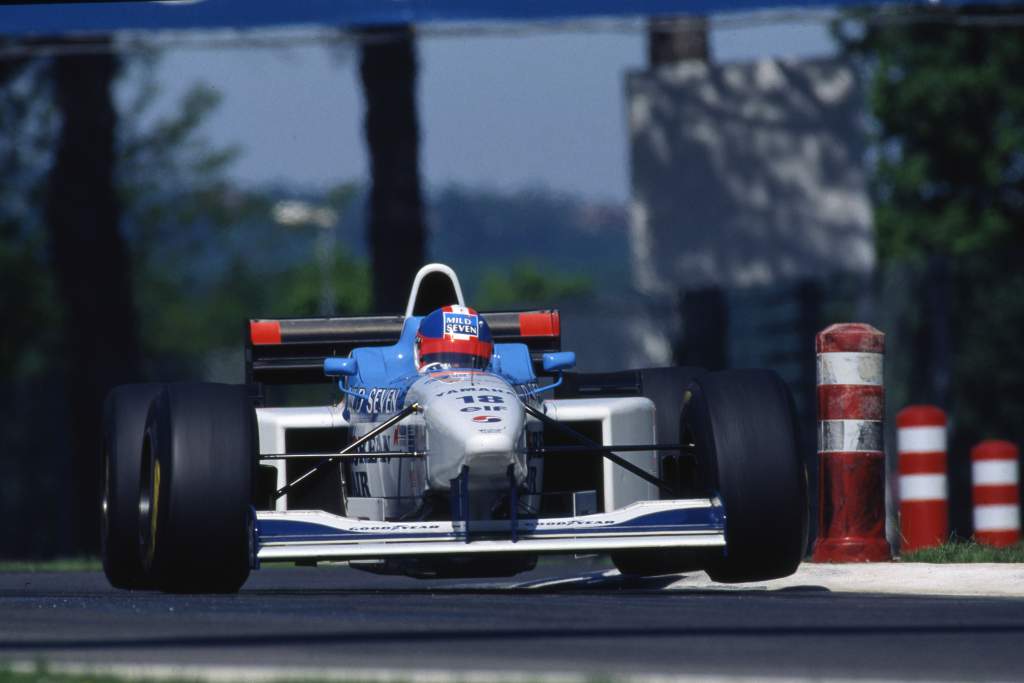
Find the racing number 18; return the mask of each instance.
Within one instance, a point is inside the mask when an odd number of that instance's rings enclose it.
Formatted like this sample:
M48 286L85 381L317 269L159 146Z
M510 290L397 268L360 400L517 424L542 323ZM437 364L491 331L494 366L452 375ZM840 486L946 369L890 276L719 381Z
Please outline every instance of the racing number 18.
M482 411L497 412L506 411L505 405L497 405L505 403L503 397L495 395L480 395L478 396L470 395L458 397L467 405L459 410L467 414ZM471 405L475 403L485 404L483 405Z
M470 404L477 402L486 404L497 403L504 403L503 397L495 395L482 395L478 396L468 395L459 397L465 404Z

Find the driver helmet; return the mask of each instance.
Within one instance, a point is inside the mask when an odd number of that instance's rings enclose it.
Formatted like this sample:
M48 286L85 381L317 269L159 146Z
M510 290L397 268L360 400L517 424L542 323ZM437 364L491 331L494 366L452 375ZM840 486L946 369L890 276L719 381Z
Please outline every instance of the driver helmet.
M474 309L465 306L451 305L435 310L421 320L415 339L415 357L417 369L422 372L437 369L462 368L482 370L488 366L493 352L493 341L488 324Z

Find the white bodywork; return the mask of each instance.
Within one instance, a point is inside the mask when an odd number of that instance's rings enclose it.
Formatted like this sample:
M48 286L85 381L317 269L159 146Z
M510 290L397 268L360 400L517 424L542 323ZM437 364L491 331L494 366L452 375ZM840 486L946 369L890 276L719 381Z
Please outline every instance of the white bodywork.
M405 312L405 318L412 317L419 292L420 286L425 277L433 273L440 273L448 277L452 284L457 299L456 303L461 306L465 306L465 301L457 275L452 268L444 264L438 263L432 263L424 266L417 272L413 283Z
M500 440L500 449L519 442L520 436L512 437L513 429L523 432L540 427L536 420L524 421L520 407L512 429L491 434L482 433L479 441L468 439L463 449L453 428L448 426L453 411L460 419L465 416L454 400L428 409L423 416L411 416L406 422L426 426L426 445L431 454L427 462L427 480L439 488L447 487L450 479L458 476L462 457L469 457L470 469L503 480L510 460L497 458L487 462L493 444ZM654 405L649 399L641 397L547 400L542 403L545 413L558 421L567 423L593 421L601 422L601 445L654 443ZM343 416L343 406L301 408L257 408L261 454L285 453L286 430L293 429L354 427ZM606 460L603 465L604 509L608 511L619 509L638 501L657 499L659 494L654 486ZM385 496L373 496L361 501L359 497L348 497L348 514L366 519L383 519L396 513L397 508L382 501ZM620 454L627 460L656 476L659 464L653 451ZM278 488L286 485L284 460L264 460L260 464L276 467ZM421 398L426 391L438 385L459 388L463 386L432 382L414 385L409 395ZM374 481L374 491L385 491L397 482L391 480ZM527 472L525 460L515 460L517 477L520 482ZM418 460L402 464L409 473L425 465ZM288 510L287 495L277 500L275 510ZM371 470L379 477L385 477L382 467ZM478 385L481 389L491 386L491 380ZM414 494L411 487L403 487L403 493Z
M643 397L626 397L622 398L601 398L550 400L544 402L545 414L561 422L568 423L599 420L603 445L628 444L655 444L655 407L650 399ZM622 508L636 501L658 499L659 493L657 487L607 460L603 460L604 510L613 510ZM658 463L653 450L619 454L625 459L656 477L659 473Z
M721 506L717 500L691 499L687 500L637 502L617 511L567 518L556 518L519 521L519 540L493 539L474 540L470 545L457 537L464 527L463 523L446 521L397 523L391 522L368 522L317 511L260 513L260 522L269 527L276 522L299 522L313 525L336 534L338 538L296 538L272 535L261 543L258 553L259 560L347 560L369 558L457 554L522 553L563 553L655 548L724 547L726 541L721 530L698 529L684 530L653 526L635 528L635 523L658 513L711 510ZM508 522L495 521L490 523L474 523L475 531L507 532Z
M324 406L320 407L290 407L256 408L260 454L281 454L286 452L286 430L297 429L328 428L346 428L350 424L343 418L343 409L339 406ZM276 486L279 490L287 484L285 460L261 460L259 464L275 468L276 472ZM275 501L275 510L288 510L288 496L284 495Z
M445 371L424 376L412 385L406 398L406 405L417 403L424 407L423 417L426 425L430 452L426 462L427 486L433 490L448 490L451 480L459 476L464 465L469 468L469 486L475 489L508 489L508 469L511 464L517 484L522 483L527 477L524 409L513 387L501 378L490 373L471 371Z

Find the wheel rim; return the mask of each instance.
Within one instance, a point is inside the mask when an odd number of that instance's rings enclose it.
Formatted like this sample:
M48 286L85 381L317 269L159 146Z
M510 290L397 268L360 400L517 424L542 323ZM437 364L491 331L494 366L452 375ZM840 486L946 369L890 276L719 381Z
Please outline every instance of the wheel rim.
M109 540L110 511L109 513L111 486L111 467L109 453L109 446L104 447L104 470L103 485L101 503L101 554L106 557Z

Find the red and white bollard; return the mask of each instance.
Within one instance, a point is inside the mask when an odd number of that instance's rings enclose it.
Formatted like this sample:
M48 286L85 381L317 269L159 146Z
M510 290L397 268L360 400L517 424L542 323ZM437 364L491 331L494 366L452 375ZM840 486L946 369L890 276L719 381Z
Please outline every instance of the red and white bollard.
M899 483L900 527L903 552L942 545L949 537L947 469L947 422L945 412L936 406L926 405L910 405L896 415L899 459Z
M1020 529L1021 523L1019 493L1019 450L1013 443L1002 440L985 440L976 445L971 451L973 512L975 539L980 543L1000 547L1012 545L1020 541Z
M812 557L815 562L862 562L891 560L891 550L885 536L885 460L883 450L883 427L884 405L883 372L884 334L870 325L854 323L832 325L818 334L816 340L818 388L819 521L818 537Z

